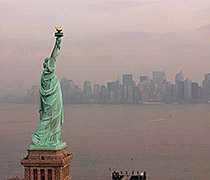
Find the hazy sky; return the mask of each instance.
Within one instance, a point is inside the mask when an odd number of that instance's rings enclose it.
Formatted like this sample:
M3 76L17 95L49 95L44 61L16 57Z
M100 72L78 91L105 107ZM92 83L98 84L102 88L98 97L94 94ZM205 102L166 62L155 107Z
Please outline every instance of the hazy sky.
M0 69L0 80L2 87L25 87L38 83L42 60L49 55L53 44L53 26L61 23L64 27L64 38L62 50L58 63L58 72L59 77L65 76L80 83L86 79L95 82L102 82L114 79L119 78L122 72L129 72L134 73L136 77L143 73L147 74L153 70L165 70L171 79L178 70L182 69L188 77L198 80L202 79L203 73L210 72L210 0L65 0L61 1L57 0L0 0L1 23L0 30L1 48Z

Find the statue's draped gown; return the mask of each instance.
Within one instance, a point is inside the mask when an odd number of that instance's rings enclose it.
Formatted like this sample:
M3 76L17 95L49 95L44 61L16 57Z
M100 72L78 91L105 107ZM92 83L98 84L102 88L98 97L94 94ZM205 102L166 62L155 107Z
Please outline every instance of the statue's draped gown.
M39 109L40 116L39 123L37 128L33 134L32 137L32 145L36 147L58 147L62 145L61 134L61 127L63 123L64 117L63 106L62 95L59 81L55 73L55 68L56 58L60 49L60 47L61 39L57 37L55 45L52 53L50 57L45 59L44 63L43 64L43 69L40 82L40 90L39 88L40 96L40 111Z

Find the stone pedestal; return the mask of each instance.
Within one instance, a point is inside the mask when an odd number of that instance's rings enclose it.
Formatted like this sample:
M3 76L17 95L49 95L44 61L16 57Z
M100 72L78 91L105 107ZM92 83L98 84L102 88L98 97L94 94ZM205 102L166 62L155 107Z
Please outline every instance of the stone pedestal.
M72 153L68 152L65 148L61 150L28 150L28 154L21 162L21 163L24 167L24 180L71 180L70 166L72 158Z

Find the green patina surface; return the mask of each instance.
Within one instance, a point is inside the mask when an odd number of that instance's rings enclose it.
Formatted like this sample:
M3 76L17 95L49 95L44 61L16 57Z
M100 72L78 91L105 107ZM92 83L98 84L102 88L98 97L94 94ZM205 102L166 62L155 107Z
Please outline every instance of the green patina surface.
M64 111L63 107L62 94L59 81L57 77L55 72L56 68L56 62L61 46L61 39L64 33L60 32L56 32L55 35L56 39L54 47L50 57L46 58L43 63L43 68L40 83L40 87L39 91L40 97L40 108L39 113L40 113L38 126L35 131L32 135L32 142L29 147L30 150L57 150L62 149L66 147L66 143L62 142L61 133L61 128L63 124L64 118Z

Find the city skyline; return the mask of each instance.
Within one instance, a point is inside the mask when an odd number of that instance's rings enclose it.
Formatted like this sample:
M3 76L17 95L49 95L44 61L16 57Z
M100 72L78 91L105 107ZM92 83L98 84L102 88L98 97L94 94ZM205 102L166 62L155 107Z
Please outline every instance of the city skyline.
M168 76L167 71L160 69L162 70L157 70L157 69L150 72L145 73L143 72L138 73L128 72L123 72L116 75L115 76L113 79L105 79L102 81L95 81L92 79L85 79L78 81L74 79L69 78L71 77L66 76L58 77L61 79L67 79L75 82L78 86L82 88L84 83L84 82L89 81L93 84L106 84L107 82L118 81L122 81L122 78L124 74L131 74L133 78L134 82L138 83L138 80L139 82L141 76L146 76L150 78L150 80L152 80L154 71L155 72L164 72L166 77L166 80L171 82L175 82L176 80L176 75L181 72L182 72L185 78L195 82L199 83L199 85L202 85L202 82L205 76L205 75L210 73L210 69L209 72L205 72L201 73L201 79L194 79L191 77L187 76L185 71L182 69L179 70L174 73L172 77ZM34 83L32 86L35 85Z
M205 74L201 84L185 76L183 71L177 72L175 76L173 81L168 80L167 75L164 71L153 71L151 76L144 75L140 75L138 79L134 79L133 74L122 74L121 79L115 79L108 81L105 83L95 83L89 80L84 80L83 84L79 86L76 81L66 78L61 78L61 87L63 94L64 99L64 103L69 104L125 104L134 104L157 103L209 103L210 99L210 73ZM38 103L38 94L39 90L37 84L28 89L25 98L25 102Z

